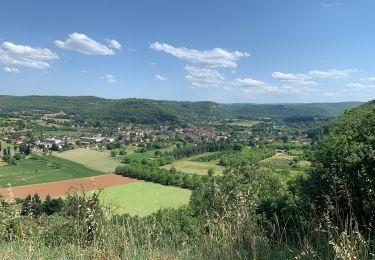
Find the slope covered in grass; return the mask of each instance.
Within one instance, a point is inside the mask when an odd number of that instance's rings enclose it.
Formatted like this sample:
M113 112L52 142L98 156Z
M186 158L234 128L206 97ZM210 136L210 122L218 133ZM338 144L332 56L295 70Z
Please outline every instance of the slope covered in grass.
M122 164L117 160L110 157L108 151L101 152L90 149L75 149L56 154L57 157L72 161L83 165L91 169L105 173L110 173L114 172L115 168Z
M4 166L0 167L0 188L20 186L33 184L53 182L71 179L88 177L102 175L101 172L88 168L80 164L64 159L51 156L46 156L43 160L25 159L18 161L18 165L12 166Z

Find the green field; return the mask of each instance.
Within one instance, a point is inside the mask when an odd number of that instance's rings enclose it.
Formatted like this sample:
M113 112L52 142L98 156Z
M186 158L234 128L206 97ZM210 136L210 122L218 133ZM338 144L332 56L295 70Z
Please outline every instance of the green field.
M85 167L85 166L60 158L52 156L45 156L45 160L25 159L18 161L18 165L12 166L4 166L0 167L0 188L5 188L11 186L13 187L34 184L43 183L59 181L71 179L102 175L102 173ZM60 164L61 168L56 167L55 163Z
M134 149L130 151L132 151L132 152L125 156L118 156L117 159L121 159L128 158L132 160L132 161L136 161L140 162L145 159L145 160L156 157L155 156L155 151L159 151L163 153L173 151L173 148L162 148L164 149L152 150L141 153L137 152L134 152Z
M224 168L218 165L217 164L218 160L207 162L199 162L193 161L194 159L212 154L213 153L207 153L192 157L191 157L187 159L181 160L176 161L171 164L166 165L161 168L169 169L173 167L178 171L184 172L190 174L196 174L203 175L207 174L208 170L212 167L215 171L215 174L222 174L224 169Z
M297 157L298 156L294 156L285 154L279 154L272 157L266 159L261 162L261 165L272 169L281 174L285 176L287 176L291 174L298 173L303 171L308 167L310 166L310 161L300 160L294 163L293 164L293 159Z
M134 152L123 157L121 158L128 158L132 160L140 162L145 159L147 160L148 159L154 157L154 155L155 151L153 149L152 151L142 152L144 153Z
M145 182L140 183L133 183L104 189L101 194L102 202L105 204L110 205L114 212L119 214L126 213L133 215L145 216L154 212L162 208L176 208L180 206L188 204L192 191L175 187Z
M234 125L247 127L251 127L259 123L259 121L245 120L235 120L232 122L228 124L230 125Z
M77 130L78 131L71 131L56 129L58 130L44 130L43 133L45 135L50 135L59 136L73 134L80 134L81 132Z
M112 173L118 165L122 165L120 161L110 157L109 152L107 151L101 152L89 149L75 149L56 154L56 156L65 159L81 164L91 169L105 173Z

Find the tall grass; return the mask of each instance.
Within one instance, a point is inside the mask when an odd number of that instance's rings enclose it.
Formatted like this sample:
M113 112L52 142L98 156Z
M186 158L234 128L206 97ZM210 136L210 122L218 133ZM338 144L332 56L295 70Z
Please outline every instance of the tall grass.
M112 216L111 208L104 208L99 206L98 194L90 195L73 195L67 199L69 207L65 209L63 213L49 216L43 215L37 218L32 215L20 216L20 208L18 204L4 205L0 206L0 258L5 259L374 259L374 248L369 239L358 226L353 218L348 218L344 226L338 226L330 219L329 214L325 215L323 222L317 222L317 218L312 218L309 226L297 221L298 217L290 217L288 221L293 222L294 231L277 223L286 223L277 220L270 226L249 207L246 195L238 196L236 207L226 205L227 209L213 217L202 218L198 226L202 228L203 232L197 231L196 236L190 237L176 223L176 210L166 210L145 218L125 216Z

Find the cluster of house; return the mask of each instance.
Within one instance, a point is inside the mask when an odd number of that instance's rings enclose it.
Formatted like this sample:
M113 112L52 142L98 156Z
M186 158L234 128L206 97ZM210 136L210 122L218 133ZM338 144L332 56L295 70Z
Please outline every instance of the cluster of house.
M131 144L137 146L141 146L154 143L153 142L171 139L180 139L189 140L194 142L202 140L213 141L227 140L229 139L236 141L246 141L250 138L257 142L262 142L271 143L277 141L281 138L278 134L252 134L248 132L237 132L230 134L224 131L219 131L213 128L197 127L173 128L169 127L159 128L155 128L147 126L129 129L125 127L116 129L118 130L111 136L102 136L98 134L89 134L86 136L82 136L77 133L71 134L67 134L60 136L49 136L34 142L35 146L41 149L46 148L52 148L53 145L61 148L66 144L73 147L79 146L92 147L103 147L103 145L115 142L122 144ZM310 144L311 140L304 135L299 136L291 136L287 138L291 141L296 141L305 144ZM11 140L11 143L15 145L19 145L23 143L29 143L29 137L23 135Z
M59 138L55 137L46 137L42 139L38 140L34 142L35 149L51 148L56 145L60 149L66 144L71 146L75 146L79 143L81 145L90 145L100 143L110 143L115 141L116 139L112 137L93 136L85 137L80 137L75 135L73 136L69 135L65 135ZM11 140L10 139L10 143L15 145L19 145L23 143L29 143L30 139L26 136L23 135Z
M223 132L218 132L210 128L180 128L172 129L168 128L162 129L154 129L146 126L144 129L138 128L131 130L119 130L115 137L108 137L99 135L85 136L65 136L61 139L53 138L46 138L34 144L39 145L44 145L44 147L49 148L53 145L56 145L60 147L65 143L71 146L81 145L82 146L95 146L98 144L106 144L115 142L131 144L137 146L147 145L157 141L179 138L180 139L188 139L194 141L198 141L203 139L213 141L226 140L230 138L230 134Z
M83 145L87 145L99 143L111 143L115 141L115 138L111 137L93 136L91 137L80 137L80 143Z
M200 128L173 128L155 129L149 128L141 129L137 129L130 131L126 130L119 133L120 139L127 141L134 145L138 146L142 144L149 144L158 141L172 139L187 139L193 141L198 141L204 139L213 141L226 140L230 138L230 134L225 132L218 132L211 128Z
M38 147L52 148L54 144L55 145L60 149L62 148L63 140L59 139L51 138L44 138L44 140L42 141L36 141L34 144Z
M192 140L195 141L201 140L202 138L213 141L226 140L230 138L230 134L226 132L219 132L214 129L210 128L178 128L180 129L176 129L176 133L177 137L182 138L187 138Z
M62 146L62 145L66 144L71 146L75 146L79 144L79 145L88 146L100 143L111 143L115 141L116 139L112 137L94 136L83 136L85 137L81 137L78 139L73 139L68 137L64 137L64 139L48 138L44 138L44 139L41 143L40 141L35 143L37 145L44 145L44 147L49 148L50 148L54 145L58 146L61 150Z

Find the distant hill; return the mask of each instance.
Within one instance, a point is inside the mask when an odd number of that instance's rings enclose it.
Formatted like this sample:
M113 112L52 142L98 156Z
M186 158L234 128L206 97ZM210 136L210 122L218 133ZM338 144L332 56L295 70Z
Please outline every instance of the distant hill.
M107 99L89 96L70 97L62 96L0 96L0 112L3 114L14 112L24 113L37 112L43 113L46 112L54 113L62 111L70 115L87 120L111 122L138 123L177 123L186 122L199 123L207 120L236 118L243 119L256 119L262 117L277 118L282 119L294 117L304 117L308 116L319 117L335 117L348 109L362 104L358 102L302 104L220 104L213 102L206 101L198 102L186 102L140 99Z
M355 136L359 138L359 139L364 138L373 138L374 134L375 124L375 100L365 103L350 110L344 112L331 123L330 128L331 132L333 132L338 135L338 134L348 136ZM368 134L364 134L361 137L361 132L364 132L368 130Z
M108 100L101 98L89 96L70 97L62 96L0 96L0 109L4 112L18 112L38 110L43 110L51 112L58 112L62 110L68 114L74 114L86 105L91 104L105 103Z
M338 103L307 103L285 104L229 104L221 105L222 109L227 112L230 117L241 119L255 119L263 117L284 119L288 118L299 117L326 117L331 118L336 117L345 111L362 104L361 102L342 102Z

